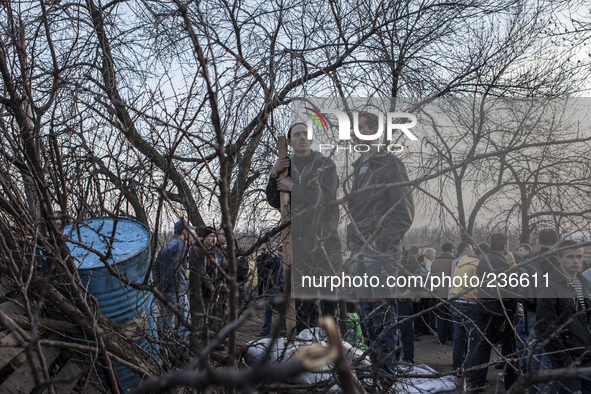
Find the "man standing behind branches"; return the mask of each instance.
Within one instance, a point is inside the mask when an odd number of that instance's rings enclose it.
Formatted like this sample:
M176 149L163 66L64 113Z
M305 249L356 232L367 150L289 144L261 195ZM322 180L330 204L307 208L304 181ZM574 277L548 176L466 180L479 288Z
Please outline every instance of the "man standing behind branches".
M537 306L539 301L540 291L544 288L538 288L530 285L527 289L529 293L527 298L524 301L524 325L528 333L527 342L527 351L528 357L533 351L533 356L528 358L529 366L526 366L533 371L543 371L552 369L552 361L541 346L539 346L535 326ZM555 255L543 256L547 253L558 243L559 239L558 233L553 229L547 228L541 230L538 235L538 242L540 246L540 250L535 253L530 253L523 258L530 262L520 269L518 273L526 273L530 278L537 274L540 278L545 274L553 272L559 269L559 265ZM527 387L528 394L536 394L540 391L546 393L550 393L554 391L553 386L540 384Z
M436 313L437 317L437 327L438 339L441 345L446 344L446 340L452 340L453 330L452 316L451 315L448 306L443 303L443 301L438 301L440 305L437 309ZM431 271L431 276L450 276L450 267L456 257L453 254L454 245L450 242L446 242L441 246L442 253L433 260ZM449 294L448 293L449 289L447 285L443 283L436 289L437 297L442 300L446 300Z
M504 271L510 267L504 256L508 253L508 238L503 234L495 233L491 235L491 251L479 261L477 269L477 276L486 280L478 287L477 326L483 335L475 350L475 358L474 365L481 367L473 372L472 377L471 388L476 392L481 391L484 387L488 371L488 364L490 360L491 346L499 339L501 343L501 354L505 357L513 357L516 351L516 344L514 331L510 323L513 319L515 307L515 300L504 296L506 296L505 288L498 283L490 280L491 276L485 274L490 273L497 274ZM505 368L504 380L505 388L507 391L517 378L516 367L513 363L506 363Z
M265 294L269 299L284 292L283 261L282 245L279 247L276 253L267 254L259 266L257 265L259 284L259 296ZM277 310L280 315L284 314L283 305L273 306L273 302L271 301L265 306L264 323L260 336L268 336L271 332L274 309ZM285 332L285 326L281 329Z
M202 322L206 317L211 316L222 317L225 313L226 301L227 295L224 288L224 283L221 282L221 276L220 268L225 270L228 264L221 250L216 245L216 230L210 226L202 228L201 242L203 247L199 244L194 245L189 252L189 265L190 271L189 278L191 318L194 326L199 326L198 322ZM216 331L218 323L215 319L208 327L207 324L204 328ZM197 339L194 334L191 346L194 348Z
M361 157L353 163L352 183L349 191L352 193L369 186L384 185L384 187L361 192L348 199L348 206L352 223L347 228L348 243L353 257L361 253L353 262L355 275L379 276L383 282L388 275L396 275L402 259L402 241L414 218L414 204L410 185L389 187L385 185L409 181L406 170L400 159L387 151L379 150L379 141L376 137L374 141L364 140L363 143L370 146L370 150L362 153ZM397 346L397 330L391 327L397 322L397 304L393 297L396 290L387 286L379 287L357 288L357 297L373 300L360 303L360 313L366 327L373 351L370 357L374 363L383 363L382 372L396 374L396 369L391 362L392 358L391 353ZM365 136L377 135L379 123L377 115L365 112L359 114L358 131ZM370 237L374 237L367 247L361 249ZM378 340L379 335L386 329L386 334ZM382 226L376 235L380 222Z
M266 191L267 201L275 208L280 208L280 192L290 193L291 212L292 258L292 268L293 288L296 294L309 290L302 287L302 276L336 275L342 266L341 247L337 232L339 217L338 205L327 204L335 199L339 181L334 162L320 153L311 150L312 141L307 138L307 126L303 123L295 123L290 128L287 135L287 144L293 149L294 157L279 158L272 169ZM296 302L298 321L297 329L300 331L314 324L318 316L315 301ZM323 315L335 316L335 302L323 300L321 304L323 309ZM315 288L314 293L310 292L309 297L315 300L318 290L322 298L334 297L329 288ZM288 177L279 179L279 175L288 168Z
M556 249L562 249L557 254L558 268L550 268L548 286L541 289L540 297L537 301L536 324L535 329L539 338L548 342L543 349L549 353L553 369L566 368L591 368L591 355L589 351L591 344L590 328L591 324L591 283L581 275L584 259L584 249L578 246L577 241L567 240L560 243ZM558 387L558 394L576 393L591 394L591 381L586 377L560 380Z
M188 284L186 276L187 270L187 262L185 250L185 244L188 240L189 236L188 230L195 230L195 227L186 227L181 219L174 224L174 237L163 246L158 255L153 271L153 278L156 288L174 305L182 309L186 319L188 316L189 306L188 297ZM175 317L174 312L162 305L162 312L161 325L163 329L168 330L175 328ZM184 331L182 325L179 331Z
M452 286L450 290L450 295L454 300L452 304L451 311L453 319L453 341L452 356L453 368L457 373L456 382L459 386L464 376L464 370L474 365L474 351L476 343L477 329L473 326L476 319L477 295L477 288L472 289L470 282L474 277L478 278L477 271L480 260L475 254L472 245L468 243L463 242L458 245L459 258L452 263L453 277L459 277L460 281L452 280ZM469 383L473 384L473 372L469 371L465 375Z

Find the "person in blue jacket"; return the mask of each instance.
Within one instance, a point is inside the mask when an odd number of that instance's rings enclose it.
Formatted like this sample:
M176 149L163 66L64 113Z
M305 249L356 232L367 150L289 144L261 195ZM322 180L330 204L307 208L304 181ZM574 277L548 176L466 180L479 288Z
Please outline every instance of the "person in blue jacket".
M195 230L194 226L185 226L183 220L178 220L174 226L174 237L164 245L158 255L153 272L154 285L175 307L180 308L183 312L185 319L189 320L188 286L187 275L187 255L185 245L189 238L189 234L188 230ZM166 330L177 329L177 322L176 315L168 308L162 305L161 310L161 329ZM179 332L185 332L184 326L178 327Z

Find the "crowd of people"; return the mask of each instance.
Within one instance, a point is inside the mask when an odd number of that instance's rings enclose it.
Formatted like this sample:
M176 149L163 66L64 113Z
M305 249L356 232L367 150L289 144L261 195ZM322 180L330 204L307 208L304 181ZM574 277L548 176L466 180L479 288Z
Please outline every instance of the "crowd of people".
M357 121L358 132L369 147L352 165L352 175L342 183L348 195L346 206L349 219L346 242L351 258L344 259L337 228L340 218L338 205L333 204L340 184L334 161L312 150L305 123L295 123L286 136L294 156L279 159L271 170L266 192L269 204L278 209L280 205L280 193L290 193L292 221L292 284L296 298L297 331L314 326L321 315L337 317L339 295L326 287L308 289L301 279L306 274L325 276L343 273L353 276L378 276L395 272L426 276L447 276L453 280L431 291L410 286L360 286L347 304L347 312L359 314L365 343L370 349L370 359L385 377L409 372L414 366L414 343L421 335L435 333L441 344L452 341L452 367L460 386L465 382L473 393L485 388L492 349L499 342L501 361L495 365L504 370L504 385L508 390L523 373L530 377L528 392L560 393L575 392L591 393L591 381L576 376L550 385L531 374L563 368L591 366L591 333L590 329L591 285L584 270L584 249L573 240L560 240L555 229L543 229L538 234L539 251L524 243L511 253L506 235L494 232L486 244L443 242L439 252L432 247L421 251L421 245L403 246L404 237L414 219L412 187L402 161L392 153L377 148L380 140L369 141L378 131L378 116L361 112ZM152 277L161 293L185 314L185 319L195 324L207 316L222 316L227 303L227 288L223 284L228 261L228 251L224 233L208 226L197 230L198 242L186 250L191 227L179 220L174 226L175 236L161 249ZM257 259L258 297L268 300L260 336L272 333L274 311L281 315L279 332L285 332L285 305L273 300L285 291L283 251L280 245L274 250L262 250ZM500 289L497 274L514 271L520 278L535 278L540 284L523 286L518 295ZM183 337L185 329L171 310L161 305L162 329L175 329ZM239 282L244 283L248 276L248 261L243 257L238 269ZM480 286L470 285L472 278L479 279ZM247 297L242 289L240 299ZM494 272L494 280L486 279Z

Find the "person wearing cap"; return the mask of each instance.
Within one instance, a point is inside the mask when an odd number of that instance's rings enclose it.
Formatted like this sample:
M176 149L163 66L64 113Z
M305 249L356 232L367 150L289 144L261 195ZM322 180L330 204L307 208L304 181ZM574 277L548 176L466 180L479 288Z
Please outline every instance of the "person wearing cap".
M228 263L221 250L216 244L216 230L212 227L207 226L199 230L202 247L199 243L192 246L189 252L189 274L190 306L192 321L196 322L201 321L205 316L222 315L225 311L226 300L221 296L224 291L223 286L220 280L221 276L220 269L226 270Z
M450 267L452 263L456 258L453 254L454 245L450 242L445 242L442 246L442 253L433 260L431 271L431 275L441 277L442 274L449 277L450 275ZM448 306L442 305L437 309L437 325L438 339L441 344L445 344L447 339L452 339L453 326L452 319ZM438 298L445 300L448 298L448 287L443 285L443 284L437 288L436 293Z
M188 230L195 230L195 227L190 226L186 226L183 220L178 220L174 226L174 237L163 246L158 255L153 271L153 279L155 287L176 307L182 309L186 319L189 319L188 312L189 308L188 297L188 284L186 276L187 268L187 263L185 249L185 244L188 240L189 236ZM175 329L177 324L177 319L175 314L164 305L161 309L161 328L165 330ZM179 332L184 331L184 326L180 325Z

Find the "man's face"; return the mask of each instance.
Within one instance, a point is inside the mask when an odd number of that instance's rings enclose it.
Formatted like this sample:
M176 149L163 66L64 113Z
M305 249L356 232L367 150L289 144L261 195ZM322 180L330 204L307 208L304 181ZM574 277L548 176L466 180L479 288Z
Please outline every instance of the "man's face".
M367 122L368 119L364 116L360 116L359 119L358 123L359 133L365 135L375 135L377 132L378 127L370 128L368 127ZM355 140L358 140L355 142L360 143L359 139L354 136ZM368 141L364 141L364 143L368 143Z
M473 245L468 245L464 250L464 255L469 256L473 256L474 254L474 250L472 246Z
M212 247L215 243L216 239L216 235L213 233L212 233L207 236L203 238L203 242L206 247L208 248Z
M307 139L307 126L299 124L292 128L291 133L291 138L287 140L288 145L293 149L296 156L306 156L310 154L310 149L312 141Z
M188 232L185 228L184 230L182 230L179 236L183 241L187 241L189 237L188 236Z
M222 245L226 245L227 242L226 239L224 231L221 231L217 234L217 238L220 244Z
M529 251L525 248L520 246L517 250L516 252L519 256L524 257L528 255L529 253Z
M568 276L574 277L578 273L580 272L583 266L584 258L584 252L583 248L578 248L574 249L569 249L562 252L562 254L557 255L557 259L560 265L563 272Z

